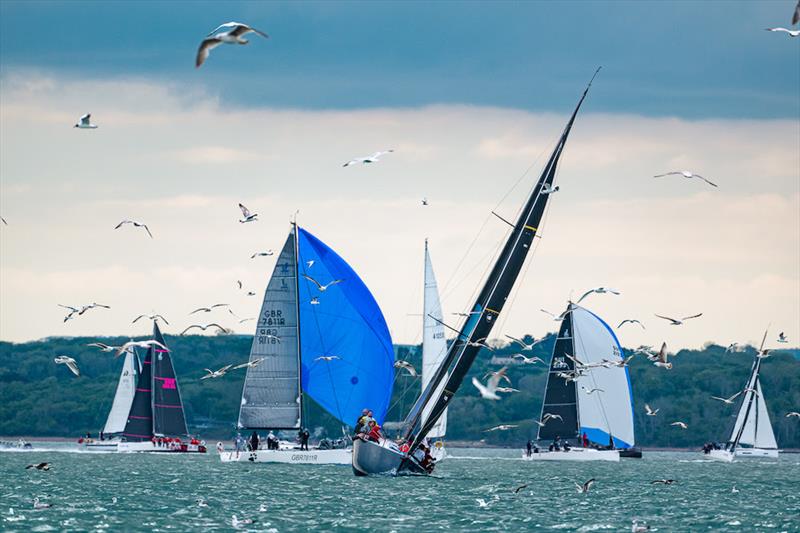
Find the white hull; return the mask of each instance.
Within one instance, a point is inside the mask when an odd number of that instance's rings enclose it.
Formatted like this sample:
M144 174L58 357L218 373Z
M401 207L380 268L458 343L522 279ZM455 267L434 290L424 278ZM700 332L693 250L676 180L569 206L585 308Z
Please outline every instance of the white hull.
M704 457L713 460L725 462L733 462L734 456L732 453L725 450L710 450L708 454L704 454Z
M744 448L737 448L734 453L736 458L766 458L777 459L779 453L777 449Z
M159 446L149 441L142 442L120 442L117 446L117 452L122 453L206 453L205 446L189 445L184 444L185 449L167 445Z
M607 461L620 462L620 456L618 450L599 450L579 448L574 448L569 451L541 451L538 453L533 453L529 456L523 451L522 459L528 461Z
M116 452L118 448L118 445L121 441L118 439L111 439L113 440L94 441L96 440L85 441L79 444L79 446L87 450L96 451L112 452Z
M246 451L223 451L219 453L220 460L224 463L238 462L300 464L322 464L345 465L351 464L352 458L352 449L328 449L324 450L316 449L303 450L293 449Z

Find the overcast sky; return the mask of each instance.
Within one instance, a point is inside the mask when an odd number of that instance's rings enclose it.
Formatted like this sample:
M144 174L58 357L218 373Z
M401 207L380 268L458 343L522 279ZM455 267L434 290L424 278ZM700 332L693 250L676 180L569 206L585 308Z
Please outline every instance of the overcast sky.
M769 323L797 345L800 324L800 42L763 28L789 25L794 1L775 2L651 3L265 3L0 3L0 212L9 225L0 227L0 339L19 341L54 335L144 335L147 325L129 325L137 314L156 311L166 315L175 333L190 323L189 310L216 302L230 303L239 317L255 316L274 263L272 258L249 259L254 251L281 247L296 209L300 224L338 251L360 273L383 309L396 342L419 342L422 299L423 239L428 236L446 313L465 310L507 228L490 211L513 218L594 68L603 65L567 145L540 244L493 335L543 334L556 328L539 309L562 310L568 298L597 285L616 287L622 296L593 296L585 304L613 325L623 318L641 318L648 330L622 329L623 345L669 343L673 348L701 346L704 342L755 342ZM207 32L226 20L244 20L272 35L268 41L252 35L248 47L218 47L200 70L192 66L197 45ZM111 305L64 324L58 304L79 305L95 301ZM397 149L376 165L342 168L343 161L386 148ZM653 174L686 168L705 175L720 187L680 178L652 179ZM705 316L678 328L661 323L652 313L681 317L700 312ZM113 229L122 218L137 218L149 224L155 239L130 227ZM240 200L260 215L257 224L238 224ZM209 317L246 334L253 328L223 313ZM82 132L70 126L87 111L100 129ZM259 295L249 298L235 287L238 278Z

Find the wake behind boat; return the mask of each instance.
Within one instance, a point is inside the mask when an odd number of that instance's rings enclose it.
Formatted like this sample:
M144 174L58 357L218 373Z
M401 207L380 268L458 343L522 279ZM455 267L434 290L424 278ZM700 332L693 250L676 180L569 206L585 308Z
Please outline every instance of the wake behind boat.
M369 406L378 422L382 424L392 394L394 353L390 334L382 313L369 290L354 270L328 246L305 230L293 224L266 289L252 346L241 401L238 429L253 432L247 443L238 435L233 451L218 445L221 462L255 462L303 464L350 464L352 453L349 437L322 440L313 447L308 446L306 403L309 397L345 426L354 422L365 406ZM278 439L272 431L297 433L299 444ZM270 431L268 439L258 436L258 431Z

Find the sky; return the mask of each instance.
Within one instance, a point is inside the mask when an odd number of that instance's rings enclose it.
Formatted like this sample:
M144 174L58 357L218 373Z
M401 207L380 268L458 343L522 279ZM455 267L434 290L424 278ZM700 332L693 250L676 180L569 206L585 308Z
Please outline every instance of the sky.
M174 333L194 322L189 310L224 301L241 317L255 316L275 259L249 257L256 251L281 248L296 210L299 223L338 251L362 276L383 310L396 343L420 341L423 243L427 236L446 312L465 311L507 229L490 211L514 217L592 72L603 65L568 141L541 240L492 335L541 335L557 328L540 309L557 312L591 286L614 287L623 294L591 296L585 305L614 325L624 318L639 318L648 328L617 331L624 346L667 343L672 348L759 341L764 328L785 332L794 347L800 337L800 41L763 28L789 25L794 1L768 2L370 3L0 2L0 213L9 225L0 227L0 340L23 341L55 335L145 335L148 325L129 323L136 315L156 311L166 316ZM193 68L197 45L210 30L228 20L241 20L270 34L268 41L252 35L249 45L217 47L202 69ZM58 304L81 305L94 301L111 305L66 323ZM652 179L654 173L690 169L719 184L719 188L680 178ZM396 149L376 165L342 168L343 161L387 148ZM205 317L246 334L253 328L223 312ZM654 317L654 313L680 317L700 312L704 317L675 328ZM147 222L155 238L129 227L113 229L125 217ZM239 201L260 214L258 223L239 225ZM100 128L85 132L70 127L86 111Z

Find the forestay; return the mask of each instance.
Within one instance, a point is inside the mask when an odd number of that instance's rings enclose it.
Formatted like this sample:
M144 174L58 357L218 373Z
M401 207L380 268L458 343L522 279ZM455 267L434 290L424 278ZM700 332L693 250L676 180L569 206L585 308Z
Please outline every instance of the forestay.
M298 228L298 285L302 390L345 425L354 425L363 408L372 409L378 423L383 422L393 390L394 370L394 355L391 337L382 312L369 290L353 269L335 252L324 243L302 228ZM321 289L314 281L326 288Z
M137 373L137 364L138 358L134 350L126 351L126 353L111 409L108 415L103 431L106 435L120 433L124 431L135 393Z
M423 391L427 387L436 371L444 360L447 350L447 346L437 282L434 273L426 239L425 248L424 293L423 314L422 372L421 377ZM429 438L442 438L446 435L447 417L446 409L437 422L428 433ZM426 420L431 406L423 412L422 420ZM444 384L443 380L436 394L440 394Z
M278 258L265 292L249 357L250 362L263 359L258 365L247 368L238 422L238 428L257 429L298 429L301 425L300 371L297 299L296 236L294 226Z

